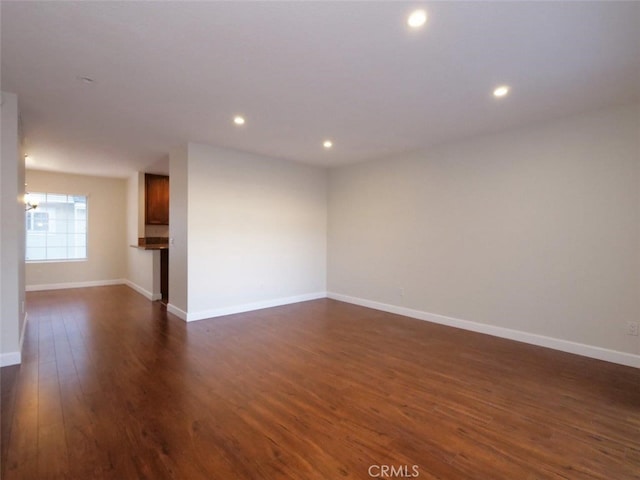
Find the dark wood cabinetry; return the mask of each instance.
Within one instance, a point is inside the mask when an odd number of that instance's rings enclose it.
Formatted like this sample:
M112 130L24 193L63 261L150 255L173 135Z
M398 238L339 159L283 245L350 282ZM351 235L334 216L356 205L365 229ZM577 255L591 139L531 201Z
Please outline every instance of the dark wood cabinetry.
M145 174L145 224L154 225L169 225L169 177L161 175Z

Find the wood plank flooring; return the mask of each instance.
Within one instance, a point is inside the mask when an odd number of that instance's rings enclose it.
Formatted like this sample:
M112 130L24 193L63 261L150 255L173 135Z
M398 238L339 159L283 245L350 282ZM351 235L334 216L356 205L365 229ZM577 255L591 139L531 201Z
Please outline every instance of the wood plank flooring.
M390 473L419 473L419 479L640 479L640 370L432 324L325 299L187 324L168 313L159 302L151 303L125 286L27 293L29 318L22 366L2 368L2 479L225 479L349 479L390 478Z

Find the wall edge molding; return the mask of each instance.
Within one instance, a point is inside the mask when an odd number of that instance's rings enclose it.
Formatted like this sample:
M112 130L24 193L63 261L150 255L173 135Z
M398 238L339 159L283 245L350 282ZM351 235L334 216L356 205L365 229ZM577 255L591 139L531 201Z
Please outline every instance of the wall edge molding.
M185 321L187 321L188 315L185 311L179 308L173 304L169 303L167 306L167 311L172 314Z
M149 300L152 301L161 300L161 294L159 293L154 294L128 279L123 280L124 285L125 285L139 293Z
M188 322L201 320L240 313L286 305L296 303L324 298L327 298L327 293L323 291L287 297L283 297L227 307L186 313L186 321Z
M595 359L637 368L640 368L640 355L633 354L546 336L498 326L480 323L408 308L336 293L328 292L326 297L332 299L421 320L512 340L565 352Z
M19 342L20 348L20 352L22 352L22 350L24 342L26 330L28 319L28 312L26 311L25 310L24 315L23 323L22 327Z
M36 291L57 290L66 289L83 288L103 286L126 285L127 280L123 279L113 279L109 280L103 280L79 282L73 282L50 284L25 285L25 291Z
M21 364L21 352L9 352L0 354L0 367L4 367Z

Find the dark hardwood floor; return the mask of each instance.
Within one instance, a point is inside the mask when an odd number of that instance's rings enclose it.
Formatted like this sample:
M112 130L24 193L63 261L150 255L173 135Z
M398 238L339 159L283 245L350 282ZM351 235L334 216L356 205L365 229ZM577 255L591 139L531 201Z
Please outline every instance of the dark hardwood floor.
M383 473L419 473L419 479L640 479L640 370L445 327L330 300L320 300L187 324L169 314L159 302L151 303L125 286L28 293L29 318L22 366L2 368L2 479L66 478L82 480L99 479L367 479Z

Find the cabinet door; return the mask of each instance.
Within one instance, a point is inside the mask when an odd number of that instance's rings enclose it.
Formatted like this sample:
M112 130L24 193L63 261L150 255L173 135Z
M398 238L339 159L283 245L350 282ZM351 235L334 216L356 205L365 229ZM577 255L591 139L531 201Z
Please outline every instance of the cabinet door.
M160 175L145 174L145 224L165 225L169 225L169 177Z

